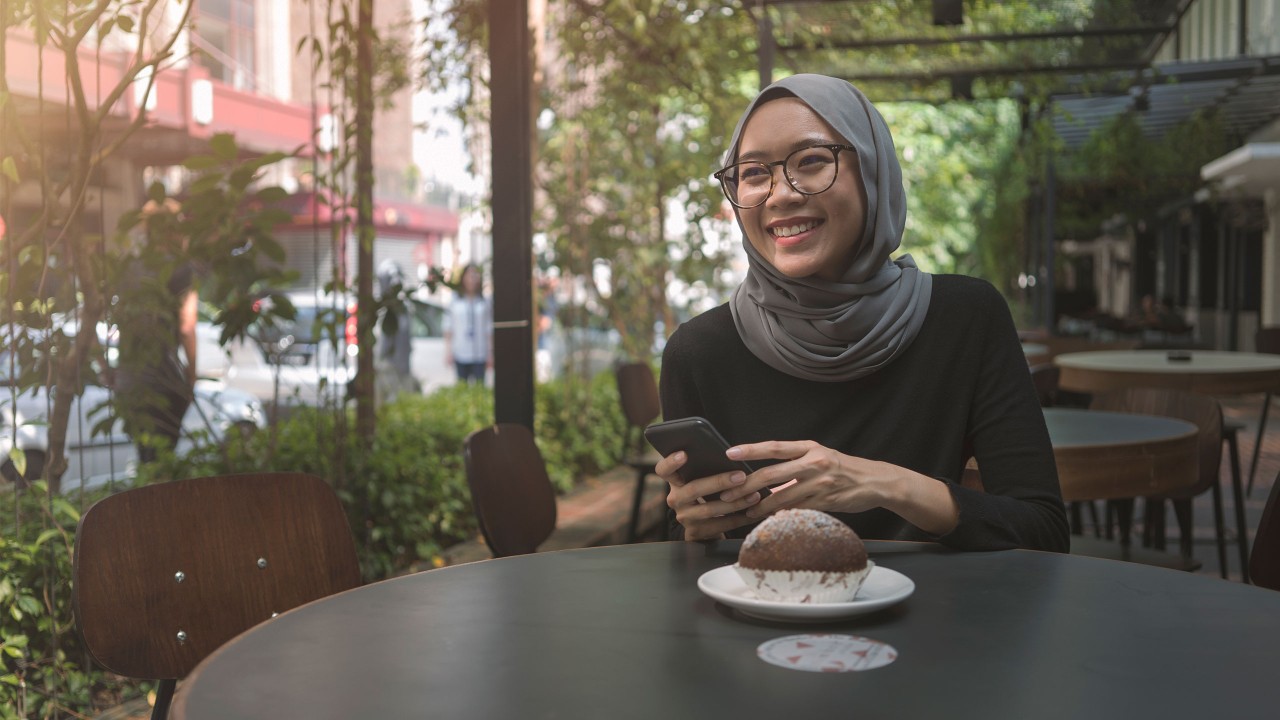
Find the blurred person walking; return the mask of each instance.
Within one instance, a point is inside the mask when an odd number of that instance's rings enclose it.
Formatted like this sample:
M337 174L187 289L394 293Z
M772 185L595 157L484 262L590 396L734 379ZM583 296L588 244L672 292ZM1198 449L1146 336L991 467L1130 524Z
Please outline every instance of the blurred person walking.
M115 317L119 332L119 366L116 373L116 409L137 448L140 463L153 462L162 448L172 451L180 439L182 420L193 399L196 379L196 334L198 298L194 283L196 272L188 258L187 239L175 230L180 208L175 200L167 199L162 204L150 200L140 211L146 226L146 240L135 256L128 259L123 268Z

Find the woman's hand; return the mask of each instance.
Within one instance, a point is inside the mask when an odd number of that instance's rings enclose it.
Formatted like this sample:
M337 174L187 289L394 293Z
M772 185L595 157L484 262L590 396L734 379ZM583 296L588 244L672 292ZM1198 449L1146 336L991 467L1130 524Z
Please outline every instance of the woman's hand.
M736 446L726 453L731 459L749 462L756 460L784 460L752 473L741 485L734 485L721 494L721 501L730 505L757 496L760 488L788 483L763 500L751 502L744 516L751 522L786 508L804 508L832 512L856 513L879 507L888 509L923 530L935 535L943 535L953 530L958 522L958 509L945 483L896 465L843 454L812 441L771 441Z
M746 481L746 475L741 472L723 473L685 483L676 473L687 461L687 455L681 450L662 459L655 467L655 472L669 484L671 489L667 497L667 503L676 514L676 519L684 527L686 540L703 540L720 538L729 530L755 522L755 519L738 512L761 501L759 492L735 493L732 501L714 498L718 493L722 498L726 491L739 490ZM704 496L712 496L710 500L703 501Z

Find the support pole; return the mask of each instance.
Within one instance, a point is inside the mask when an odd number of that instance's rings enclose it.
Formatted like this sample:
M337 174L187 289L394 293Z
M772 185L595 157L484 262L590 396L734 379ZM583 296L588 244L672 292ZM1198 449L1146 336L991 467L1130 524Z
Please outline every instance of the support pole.
M519 424L534 428L534 363L532 325L532 218L533 199L532 176L533 123L532 112L532 43L527 0L488 0L491 104L493 276L494 296L495 422Z

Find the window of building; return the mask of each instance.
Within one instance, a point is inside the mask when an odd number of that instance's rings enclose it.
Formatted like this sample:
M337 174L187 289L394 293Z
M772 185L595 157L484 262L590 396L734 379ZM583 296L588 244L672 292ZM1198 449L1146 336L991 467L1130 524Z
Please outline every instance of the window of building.
M199 52L200 64L208 69L212 77L239 89L253 90L255 83L255 46L254 33L255 15L254 0L196 0L195 44Z

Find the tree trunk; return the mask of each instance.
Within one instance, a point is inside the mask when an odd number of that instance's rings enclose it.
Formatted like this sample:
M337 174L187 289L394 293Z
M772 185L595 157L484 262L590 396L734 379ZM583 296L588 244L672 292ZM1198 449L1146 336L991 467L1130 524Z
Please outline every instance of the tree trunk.
M357 212L356 231L358 242L357 285L358 318L357 323L357 374L355 379L356 423L357 436L364 447L372 446L376 430L374 339L376 316L373 298L373 247L375 236L373 224L373 199L372 124L374 107L373 94L373 0L359 0L357 28L356 101L356 178Z

